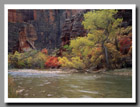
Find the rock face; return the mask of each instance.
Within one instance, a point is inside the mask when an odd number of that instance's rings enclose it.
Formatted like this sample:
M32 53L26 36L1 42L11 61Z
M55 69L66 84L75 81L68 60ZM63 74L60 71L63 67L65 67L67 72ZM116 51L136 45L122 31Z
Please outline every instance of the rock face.
M19 47L18 51L21 52L26 52L31 50L32 49L36 49L34 45L34 41L37 40L37 34L33 25L31 24L27 24L27 25L23 27L19 33L19 45L18 49Z
M40 50L44 48L46 48L49 52L49 50L62 47L67 44L69 44L71 38L76 38L74 37L82 36L80 37L86 36L87 32L84 28L82 24L81 24L84 19L83 14L90 10L8 10L8 52L20 51L21 52L27 51L31 49L35 49L35 48ZM132 25L132 11L130 10L119 10L116 16L114 17L119 18L117 17L125 19L124 20L121 26L124 27L128 27L126 26Z
M69 18L83 10L8 10L8 52L21 51L27 51L35 47L40 50L44 48L50 49L59 48L61 45L61 40L60 38L62 30L62 27L65 21L65 19Z
M82 37L86 36L87 32L84 28L82 24L83 19L84 21L84 16L83 16L85 12L86 14L87 10L82 10L84 11L81 11L75 15L74 15L70 18L65 19L65 22L62 28L62 33L61 38L62 42L62 46L67 45L69 45L70 39L78 37Z
M118 18L123 18L123 23L122 21L121 27L125 27L133 25L132 24L132 10L118 10L118 12L115 17Z

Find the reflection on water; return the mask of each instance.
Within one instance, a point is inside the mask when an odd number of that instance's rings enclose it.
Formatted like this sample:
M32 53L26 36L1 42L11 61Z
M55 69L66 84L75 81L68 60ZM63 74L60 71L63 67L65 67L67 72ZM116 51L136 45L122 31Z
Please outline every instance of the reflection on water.
M21 72L9 72L9 76L10 75L14 78L16 85L16 93L18 93L22 98L26 97L31 98L128 98L132 97L132 81L131 77L127 76L105 75L107 74L84 74L80 73L74 74L56 74L52 73L45 74Z

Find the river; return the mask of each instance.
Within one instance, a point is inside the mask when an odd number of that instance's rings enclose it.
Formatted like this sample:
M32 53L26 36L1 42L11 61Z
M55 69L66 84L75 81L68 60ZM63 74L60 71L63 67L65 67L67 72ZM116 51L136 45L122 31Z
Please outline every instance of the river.
M132 96L132 77L130 76L113 75L105 74L93 74L75 73L69 74L49 73L44 73L46 74L40 73L20 72L9 72L8 74L14 78L15 85L16 91L20 96L22 98L131 98Z

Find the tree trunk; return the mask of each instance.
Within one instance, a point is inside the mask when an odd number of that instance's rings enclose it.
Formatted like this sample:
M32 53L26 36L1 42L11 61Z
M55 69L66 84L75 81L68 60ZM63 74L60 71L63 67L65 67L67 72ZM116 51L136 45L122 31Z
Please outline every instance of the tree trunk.
M106 65L107 69L110 69L109 60L108 55L108 51L105 45L104 44L103 42L102 44L103 50L105 57Z
M118 41L116 37L115 40L116 49L119 51Z

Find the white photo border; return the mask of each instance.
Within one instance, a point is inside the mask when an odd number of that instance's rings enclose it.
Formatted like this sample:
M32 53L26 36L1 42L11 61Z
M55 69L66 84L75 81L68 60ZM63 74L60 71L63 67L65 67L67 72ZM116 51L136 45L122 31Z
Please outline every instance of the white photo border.
M7 103L136 103L136 5L134 4L96 4L97 5L91 4L52 4L5 4L4 7L4 83L4 102ZM132 98L8 98L8 9L132 9Z

